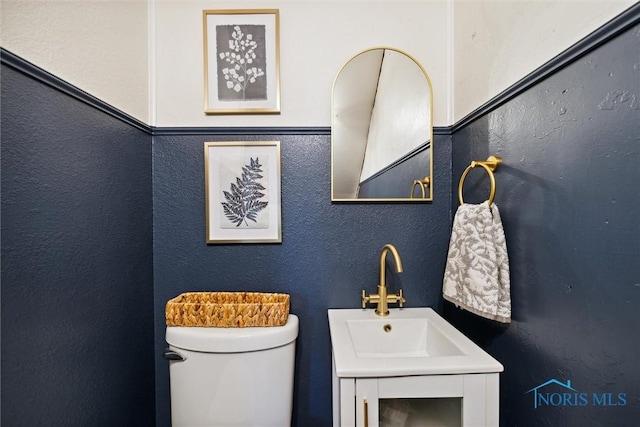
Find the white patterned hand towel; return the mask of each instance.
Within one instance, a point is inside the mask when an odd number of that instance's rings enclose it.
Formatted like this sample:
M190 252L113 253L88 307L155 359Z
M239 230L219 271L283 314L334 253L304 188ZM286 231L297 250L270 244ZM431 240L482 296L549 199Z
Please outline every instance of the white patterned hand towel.
M511 323L511 308L509 267L505 236L498 209L495 204L490 205L486 201L478 205L464 203L460 206L455 214L443 284L443 297L458 306L483 317L505 323Z

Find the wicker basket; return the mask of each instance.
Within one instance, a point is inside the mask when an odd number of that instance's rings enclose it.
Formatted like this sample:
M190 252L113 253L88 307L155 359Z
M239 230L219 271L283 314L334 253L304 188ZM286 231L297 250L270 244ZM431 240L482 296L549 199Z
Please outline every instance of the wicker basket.
M167 302L165 312L167 326L208 327L248 327L281 326L287 322L290 305L290 298L289 294L240 292L190 292L179 295Z

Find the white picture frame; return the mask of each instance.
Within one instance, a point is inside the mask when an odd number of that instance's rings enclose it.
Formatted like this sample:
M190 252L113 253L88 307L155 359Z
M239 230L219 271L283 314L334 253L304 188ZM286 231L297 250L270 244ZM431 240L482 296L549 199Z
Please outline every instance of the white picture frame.
M206 224L206 243L211 244L242 243L282 243L281 211L280 141L233 141L231 142L204 142L205 172Z

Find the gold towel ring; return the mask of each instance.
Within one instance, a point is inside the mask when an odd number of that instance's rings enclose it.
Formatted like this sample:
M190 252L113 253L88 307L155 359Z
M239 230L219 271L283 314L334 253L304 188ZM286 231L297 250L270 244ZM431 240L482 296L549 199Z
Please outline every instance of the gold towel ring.
M458 196L460 205L464 204L463 197L463 189L464 181L469 171L477 166L480 166L485 169L485 170L489 176L491 184L491 188L490 195L488 200L488 204L491 205L494 201L496 190L496 185L495 178L493 172L498 166L501 162L500 158L496 156L489 156L486 161L472 161L470 165L466 168L461 177L458 188Z
M428 177L423 178L425 179L419 180L414 180L410 195L410 199L414 199L414 192L416 185L419 185L421 190L422 197L420 198L425 199L426 197L426 190L430 185L430 178Z

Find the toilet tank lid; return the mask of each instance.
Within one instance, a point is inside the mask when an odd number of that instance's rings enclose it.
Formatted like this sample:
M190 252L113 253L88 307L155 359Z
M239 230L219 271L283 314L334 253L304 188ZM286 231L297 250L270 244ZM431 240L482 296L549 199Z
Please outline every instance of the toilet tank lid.
M289 313L286 324L282 326L262 327L229 328L211 327L178 327L170 326L166 328L166 341L171 346L187 350L216 353L226 353L256 351L282 346L294 341L298 336L299 321L296 315Z

